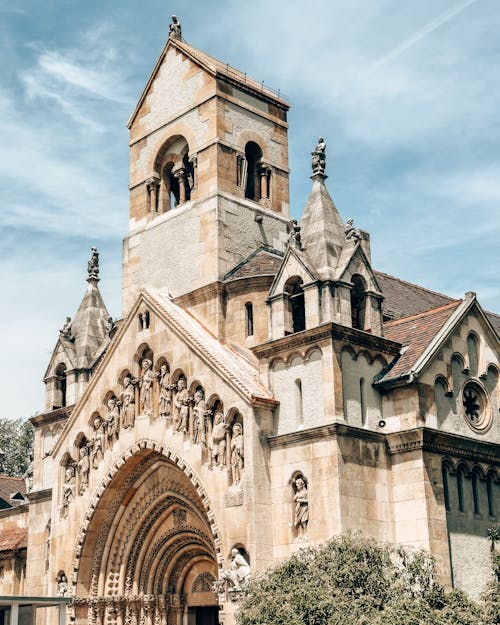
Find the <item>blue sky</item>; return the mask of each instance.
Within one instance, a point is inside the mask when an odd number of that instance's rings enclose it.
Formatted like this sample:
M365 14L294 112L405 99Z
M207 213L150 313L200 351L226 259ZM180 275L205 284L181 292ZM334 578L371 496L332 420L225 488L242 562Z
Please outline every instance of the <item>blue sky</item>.
M43 408L42 377L66 315L73 315L85 291L86 264L92 244L101 249L101 289L111 315L120 317L121 243L128 224L128 133L125 124L165 42L171 13L180 17L186 41L289 96L292 107L289 117L292 215L299 217L310 189L310 152L319 134L328 140L328 187L344 220L353 216L356 225L371 232L373 264L378 269L459 298L467 290L475 290L483 307L500 313L499 247L500 221L500 3L496 0L337 0L255 0L251 3L222 0L161 1L29 0L0 0L0 195L0 248L2 255L1 338L5 353L0 385L3 417L26 417Z

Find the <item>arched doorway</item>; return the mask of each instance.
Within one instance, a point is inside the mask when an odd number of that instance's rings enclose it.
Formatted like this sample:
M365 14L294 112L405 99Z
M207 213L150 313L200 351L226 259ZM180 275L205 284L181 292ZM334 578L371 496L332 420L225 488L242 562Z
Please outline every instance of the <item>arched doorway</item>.
M120 460L103 486L102 494L81 535L81 547L77 548L78 568L76 579L75 616L77 624L118 625L218 625L218 602L211 585L218 577L217 566L216 531L203 489L178 457L167 451L163 453L136 445L134 453L125 461ZM143 441L143 445L152 445L151 441Z

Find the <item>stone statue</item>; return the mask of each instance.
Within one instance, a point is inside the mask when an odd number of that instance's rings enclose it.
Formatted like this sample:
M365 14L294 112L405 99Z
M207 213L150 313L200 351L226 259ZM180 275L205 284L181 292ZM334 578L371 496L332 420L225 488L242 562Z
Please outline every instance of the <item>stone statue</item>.
M312 167L313 175L325 175L326 161L326 143L323 137L319 137L317 144L314 149L311 153L312 157Z
M241 479L241 475L244 465L244 452L242 427L240 423L234 423L232 431L232 435L230 448L231 450L231 470L232 484L235 485L240 483Z
M123 381L123 390L121 394L121 427L127 429L134 426L135 420L135 387L134 380L128 375L126 375Z
M301 228L298 224L297 220L292 219L289 225L289 233L288 240L289 244L294 246L302 252L303 248L301 241Z
M107 433L108 447L111 448L116 440L118 440L119 432L119 427L120 423L118 402L113 395L107 402L108 412L106 422L106 429Z
M86 489L88 487L89 479L90 468L89 451L86 445L80 447L78 464L77 464L79 475L79 494L81 495Z
M232 590L239 591L249 579L251 572L250 566L248 562L238 549L233 548L231 552L232 559L231 562L231 570L222 571L221 576L222 579L228 581L232 586Z
M104 458L105 440L105 423L100 416L96 416L93 425L94 429L91 448L91 464L93 469L97 468L100 461Z
M361 239L361 235L360 230L355 228L353 224L353 219L349 217L344 228L345 238L346 241L352 241L356 242Z
M186 386L186 380L181 377L177 383L177 391L174 400L174 405L176 412L174 422L175 429L178 431L187 432L189 427L189 409L190 399Z
M115 328L116 327L116 323L111 316L109 316L106 322L105 329L107 334L110 335Z
M294 520L294 526L297 531L297 537L302 540L306 539L307 529L309 516L308 499L308 491L304 480L302 477L298 477L295 481L295 490L294 499L295 503Z
M25 479L26 492L30 492L33 487L34 465L34 461L33 452L29 452L29 463L27 469L23 475L24 481Z
M68 581L66 576L64 572L61 572L57 579L57 596L59 596L63 597L67 596L68 588Z
M196 444L197 443L206 444L206 427L205 418L207 414L204 391L202 388L198 388L194 394L193 419L193 427L192 442Z
M209 448L210 448L211 463L211 467L218 466L226 466L226 435L227 427L222 412L217 412L214 417L214 421Z
M162 364L160 370L157 374L159 385L159 415L164 418L171 417L173 389L173 385L171 384L169 371L167 364Z
M72 333L72 324L71 317L66 317L66 320L64 324L62 329L60 331L60 337L68 341L73 342L75 340Z
M171 20L172 18L172 22L169 26L169 36L182 39L182 33L181 24L178 19L175 15L172 15Z
M65 481L63 487L63 509L66 510L70 502L74 499L75 495L75 469L73 464L66 466L65 473Z
M152 361L146 357L142 362L142 374L139 382L140 388L139 402L140 406L140 414L153 414L153 389L154 373L152 369Z
M99 274L99 253L96 247L91 248L92 255L88 262L88 274L90 278L98 278Z

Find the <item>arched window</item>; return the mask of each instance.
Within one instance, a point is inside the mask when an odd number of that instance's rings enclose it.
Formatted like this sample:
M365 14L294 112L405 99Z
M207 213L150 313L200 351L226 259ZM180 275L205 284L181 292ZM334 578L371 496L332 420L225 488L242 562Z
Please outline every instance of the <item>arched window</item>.
M474 514L479 515L480 513L479 489L479 477L478 473L475 469L471 474L472 486L473 502L474 510Z
M366 308L366 283L362 276L354 274L351 279L353 286L351 290L351 310L352 328L365 330Z
M296 415L297 425L303 424L303 398L302 383L300 379L295 379L295 411Z
M366 397L365 380L362 376L359 381L360 406L361 416L361 421L363 426L366 425L367 408L366 403Z
M253 336L254 332L253 308L252 302L246 302L245 305L246 328L246 336Z
M56 374L55 387L54 402L53 409L67 406L66 401L67 382L66 375L66 365L62 363L57 366L55 374Z
M449 512L451 509L450 502L449 487L448 480L449 472L449 468L446 464L442 464L442 472L443 490L445 506L446 511Z
M494 476L490 471L487 475L486 483L487 491L488 511L489 517L495 517L494 486Z
M305 304L303 287L301 278L296 276L289 279L286 283L284 289L286 297L286 307L285 334L288 334L302 331L306 329L305 316Z
M262 157L262 151L258 144L250 140L245 147L245 154L247 165L245 188L245 197L252 200L257 201L260 199L260 182L259 167Z
M458 467L457 472L457 485L458 503L458 507L460 512L465 512L464 486L464 471L463 467Z
M176 135L168 139L159 151L155 160L154 169L154 177L159 179L160 184L158 205L160 212L166 212L191 199L191 192L194 186L195 169L193 160L189 158L189 146L184 136Z
M471 333L467 338L467 348L469 367L469 371L470 375L474 376L478 376L479 352L478 345L478 341L475 335Z

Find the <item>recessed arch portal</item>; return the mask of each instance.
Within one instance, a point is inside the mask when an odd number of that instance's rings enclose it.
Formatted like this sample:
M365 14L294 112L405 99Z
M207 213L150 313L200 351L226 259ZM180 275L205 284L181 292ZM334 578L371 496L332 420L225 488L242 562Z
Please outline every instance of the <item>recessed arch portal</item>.
M79 534L79 542L75 554L74 594L76 623L101 622L111 625L142 617L147 613L156 622L180 625L186 613L204 606L216 610L217 602L214 593L196 593L191 586L200 576L216 579L218 563L222 562L221 541L207 494L192 470L171 450L163 444L148 439L138 442L117 461L97 490Z

